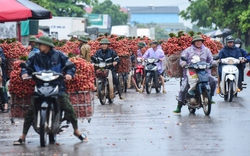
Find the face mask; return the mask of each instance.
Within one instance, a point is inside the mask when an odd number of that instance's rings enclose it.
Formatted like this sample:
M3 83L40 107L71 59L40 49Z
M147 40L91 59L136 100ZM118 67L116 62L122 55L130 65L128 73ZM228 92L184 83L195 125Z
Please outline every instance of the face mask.
M235 45L238 49L240 46L240 44L235 44Z

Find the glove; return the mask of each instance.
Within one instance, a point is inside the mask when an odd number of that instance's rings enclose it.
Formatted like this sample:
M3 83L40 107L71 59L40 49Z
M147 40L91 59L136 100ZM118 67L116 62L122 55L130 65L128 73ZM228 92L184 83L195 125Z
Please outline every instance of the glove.
M187 62L186 61L182 61L181 63L181 67L185 67L187 64Z

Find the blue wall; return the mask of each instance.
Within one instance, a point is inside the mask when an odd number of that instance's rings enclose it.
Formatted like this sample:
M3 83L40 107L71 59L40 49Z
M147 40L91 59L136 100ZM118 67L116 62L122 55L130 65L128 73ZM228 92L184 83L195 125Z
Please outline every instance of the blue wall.
M133 22L135 21L141 23L152 23L150 22L157 23L179 23L179 18L178 14L131 14L131 18L130 22L134 23Z

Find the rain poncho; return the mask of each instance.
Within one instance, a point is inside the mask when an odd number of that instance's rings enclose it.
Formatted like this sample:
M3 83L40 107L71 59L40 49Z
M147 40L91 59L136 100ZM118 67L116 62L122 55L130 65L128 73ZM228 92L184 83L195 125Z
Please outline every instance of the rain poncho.
M149 58L153 57L151 58L161 59L165 57L164 53L160 45L158 45L156 50L155 52L153 48L149 48L145 53L143 56L144 59ZM156 63L157 65L159 75L160 74L162 73L164 69L163 70L162 61L158 62L160 63Z

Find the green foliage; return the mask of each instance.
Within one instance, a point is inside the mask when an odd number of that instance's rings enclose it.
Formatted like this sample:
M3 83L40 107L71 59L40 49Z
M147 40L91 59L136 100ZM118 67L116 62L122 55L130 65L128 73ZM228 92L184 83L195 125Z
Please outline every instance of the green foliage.
M188 20L190 19L192 23L196 23L197 26L202 27L208 27L213 26L211 25L217 21L214 20L216 20L213 16L209 7L207 0L196 0L195 2L191 2L190 6L187 9L180 12L180 16L186 20Z
M241 24L239 24L242 29L242 32L247 32L250 28L250 5L249 5L247 10L244 10L240 16L239 14L240 23Z
M95 14L109 14L111 17L111 23L112 27L114 25L123 25L127 24L128 14L124 13L125 12L120 11L120 6L118 5L113 4L112 1L109 0L105 0L104 2L97 4L96 3L93 7L92 13Z
M197 0L192 2L191 2L190 6L185 10L180 13L180 16L187 20L190 19L192 23L196 23L198 27L211 27L224 29L222 28L228 28L232 30L233 32L237 32L238 36L239 36L243 33L245 34L243 35L248 35L248 31L250 31L250 1L248 0Z
M98 3L98 0L52 0L54 1L48 0L30 0L33 2L51 11L53 16L58 16L75 17L83 17L85 13L84 8L83 10L83 6L82 4L91 5L94 5ZM81 5L75 5L78 3L82 3Z
M173 33L170 33L169 36L172 38L177 36Z

